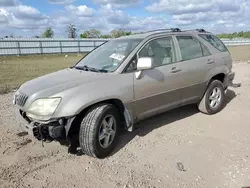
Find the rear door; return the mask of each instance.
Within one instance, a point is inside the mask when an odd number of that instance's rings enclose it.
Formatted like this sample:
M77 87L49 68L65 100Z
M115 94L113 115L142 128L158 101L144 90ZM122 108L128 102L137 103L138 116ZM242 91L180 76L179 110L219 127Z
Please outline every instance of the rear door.
M224 43L218 38L214 35L213 34L209 34L205 33L206 34L201 33L203 34L199 34L199 36L211 45L212 45L214 49L215 49L213 53L214 55L215 61L217 65L227 65L229 68L228 72L229 71L230 71L232 67L232 58L230 53Z
M180 35L175 35L175 41L177 45L177 49L179 56L180 60L176 66L181 69L181 74L182 82L180 87L182 88L181 96L182 100L182 104L195 102L199 100L202 96L206 87L206 76L209 71L213 68L215 62L213 57L209 51L195 36L182 34Z

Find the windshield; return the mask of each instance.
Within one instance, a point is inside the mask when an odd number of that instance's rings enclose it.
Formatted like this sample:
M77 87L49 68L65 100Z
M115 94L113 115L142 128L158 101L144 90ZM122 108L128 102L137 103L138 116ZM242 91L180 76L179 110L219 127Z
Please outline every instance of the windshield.
M116 40L111 40L102 45L90 53L85 57L78 63L75 65L75 69L76 68L86 67L91 68L87 70L100 70L100 72L112 72L116 70L125 59L131 52L139 43L142 39L120 39Z

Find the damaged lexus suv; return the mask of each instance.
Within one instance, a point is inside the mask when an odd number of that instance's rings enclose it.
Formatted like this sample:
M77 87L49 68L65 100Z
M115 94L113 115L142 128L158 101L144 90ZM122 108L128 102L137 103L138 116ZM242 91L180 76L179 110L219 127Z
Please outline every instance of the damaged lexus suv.
M182 31L178 28L149 31L141 34L122 37L110 40L92 51L73 66L29 81L20 86L14 95L13 100L22 130L29 133L32 137L44 142L56 141L69 146L69 152L75 153L79 147L81 152L92 157L105 158L112 153L118 140L120 130L133 131L134 126L137 122L168 110L189 104L197 104L198 109L205 114L215 114L223 109L226 91L229 86L234 86L232 82L235 75L232 71L232 60L231 55L225 45L213 34L202 29Z

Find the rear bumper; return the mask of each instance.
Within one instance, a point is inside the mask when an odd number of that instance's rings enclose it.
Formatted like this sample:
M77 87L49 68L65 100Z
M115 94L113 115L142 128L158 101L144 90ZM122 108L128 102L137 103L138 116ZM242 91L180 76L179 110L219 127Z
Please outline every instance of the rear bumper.
M235 77L235 73L233 72L228 73L225 77L224 82L224 86L227 87L233 84L233 81Z
M233 72L231 72L227 74L224 81L224 86L225 88L232 87L236 88L241 86L241 84L239 83L233 83L235 77L235 73Z

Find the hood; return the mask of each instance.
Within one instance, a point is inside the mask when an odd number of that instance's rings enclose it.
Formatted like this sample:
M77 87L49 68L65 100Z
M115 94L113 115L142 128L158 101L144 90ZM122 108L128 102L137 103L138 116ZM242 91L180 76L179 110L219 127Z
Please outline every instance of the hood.
M35 94L39 96L48 97L50 96L72 88L77 87L84 84L107 78L108 75L111 75L108 73L101 73L86 71L82 71L80 70L67 68L56 72L45 75L29 81L25 83L20 87L20 91L29 96Z

